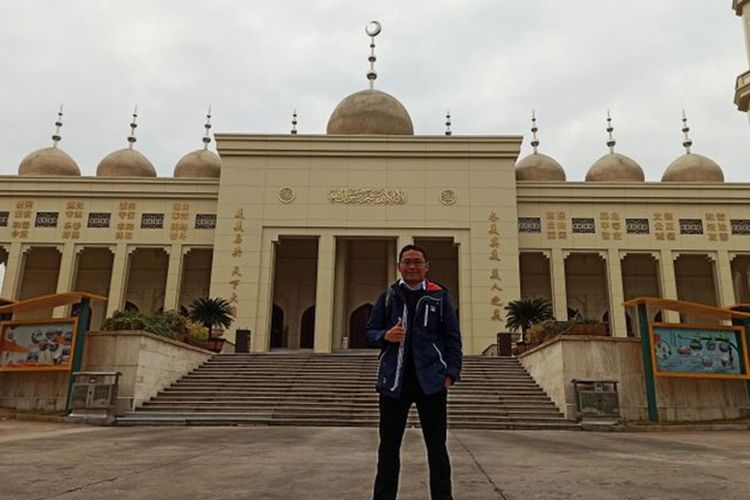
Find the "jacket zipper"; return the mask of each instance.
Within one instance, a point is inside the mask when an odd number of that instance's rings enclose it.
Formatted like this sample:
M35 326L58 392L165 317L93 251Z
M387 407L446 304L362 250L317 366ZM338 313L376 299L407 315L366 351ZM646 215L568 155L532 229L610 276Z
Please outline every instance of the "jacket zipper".
M403 362L404 348L405 338L400 344L398 353L396 370L394 383L390 390L391 392L395 391L399 387L400 381L399 375L402 368ZM402 325L404 325L405 331L405 335L409 333L406 331L406 327L408 324L408 310L405 304L403 308L402 319Z
M435 349L438 354L440 362L443 364L444 368L448 369L447 368L447 365L443 359L442 355L440 351L433 341L433 343L432 344L434 349Z

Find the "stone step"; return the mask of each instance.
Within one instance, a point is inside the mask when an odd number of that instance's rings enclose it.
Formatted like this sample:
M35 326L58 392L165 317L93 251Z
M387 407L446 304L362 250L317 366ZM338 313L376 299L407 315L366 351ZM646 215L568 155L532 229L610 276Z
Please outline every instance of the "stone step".
M217 355L186 375L139 408L118 420L118 425L300 425L323 426L378 426L378 397L374 390L378 363L376 351L319 355L308 352ZM576 425L565 420L556 407L515 358L488 358L467 356L464 360L461 383L451 389L449 397L449 427L456 428L495 429L539 428L576 429ZM413 408L409 418L409 426L418 426L417 411Z
M159 403L170 403L230 404L234 403L255 404L277 404L281 401L292 401L304 404L314 404L363 403L378 405L378 396L321 397L310 397L303 395L296 398L272 397L261 396L257 397L242 396L238 397L224 396L213 396L207 397L187 395L166 395L154 400L143 402L144 406ZM502 402L499 398L490 399L462 398L451 394L448 399L449 405L472 405L509 408L556 408L551 401L511 403Z
M306 410L287 410L283 411L269 410L262 410L228 411L223 409L199 411L172 409L167 411L163 410L132 412L125 416L130 417L147 416L154 418L180 417L184 418L197 417L219 417L224 418L233 416L243 418L250 417L271 419L280 418L292 418L301 420L308 419L328 419L333 420L340 419L345 416L353 420L360 420L377 421L378 417L377 411L369 412L340 412L330 411L310 412ZM493 422L503 422L514 421L511 416L499 414L476 414L466 413L462 414L449 411L448 420L478 421ZM560 416L539 416L535 415L523 418L525 422L534 423L550 423L569 422ZM412 423L418 422L418 413L413 409L410 413L408 421Z

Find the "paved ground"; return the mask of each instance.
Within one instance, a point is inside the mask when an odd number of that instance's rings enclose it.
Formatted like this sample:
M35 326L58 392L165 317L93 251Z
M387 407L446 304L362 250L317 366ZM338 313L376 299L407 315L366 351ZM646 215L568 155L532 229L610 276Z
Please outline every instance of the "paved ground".
M0 422L0 499L184 499L201 498L226 499L369 499L377 440L375 429L252 427L210 428L188 427L164 428L102 428L6 420ZM490 499L750 499L750 431L674 433L596 433L553 431L452 431L449 439L454 471L455 499L477 500ZM424 453L419 431L406 431L400 499L428 499Z

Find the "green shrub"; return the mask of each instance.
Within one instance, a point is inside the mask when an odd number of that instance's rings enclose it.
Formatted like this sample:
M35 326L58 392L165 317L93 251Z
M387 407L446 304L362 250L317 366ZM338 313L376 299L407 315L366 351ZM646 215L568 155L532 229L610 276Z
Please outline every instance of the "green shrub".
M149 316L136 311L116 311L111 318L106 319L102 327L104 331L127 330L143 330L154 334L172 338L178 335L184 335L187 331L187 319L176 312L170 311Z

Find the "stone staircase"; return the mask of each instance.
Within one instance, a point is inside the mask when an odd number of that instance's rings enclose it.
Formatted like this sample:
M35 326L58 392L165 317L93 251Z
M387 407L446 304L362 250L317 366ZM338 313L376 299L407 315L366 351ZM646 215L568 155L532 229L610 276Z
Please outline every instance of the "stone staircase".
M378 427L378 399L374 387L377 368L377 352L352 351L345 353L325 355L295 352L259 354L219 354L179 380L140 407L117 420L117 425L289 425L312 426L361 426ZM449 427L467 429L576 429L578 425L565 419L561 413L515 358L465 356L461 382L449 390ZM409 417L411 425L418 426L417 409L413 406Z

